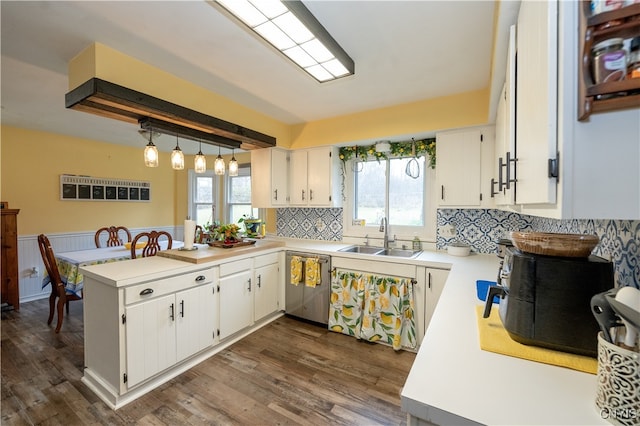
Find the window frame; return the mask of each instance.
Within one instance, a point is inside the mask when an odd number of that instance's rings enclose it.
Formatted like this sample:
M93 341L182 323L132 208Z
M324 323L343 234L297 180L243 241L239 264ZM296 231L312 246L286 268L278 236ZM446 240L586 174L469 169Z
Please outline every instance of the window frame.
M223 203L224 215L226 223L232 223L231 212L230 206L235 205L246 205L250 206L254 215L256 214L255 212L257 209L257 218L262 217L263 213L262 209L254 208L251 202L247 203L230 203L229 199L231 184L232 179L236 177L245 176L252 177L251 170L251 163L243 163L238 165L238 176L230 176L227 174L225 174L224 184Z
M436 216L437 206L435 170L431 169L426 161L425 167L421 172L424 188L424 196L423 213L425 220L424 226L405 226L392 224L389 228L389 236L391 239L395 235L397 239L410 241L417 235L422 241L435 242L436 238ZM354 160L352 159L344 163L344 192L343 219L343 238L357 238L382 239L384 234L379 231L379 223L362 226L353 224L356 197L355 188L355 173L352 168ZM389 162L386 158L379 160L387 163L385 171L385 208L388 208L389 196L388 186L389 182ZM375 158L371 158L366 161L379 161Z
M196 178L205 177L212 177L212 208L213 206L211 222L218 220L219 212L218 213L219 191L220 183L218 177L213 170L207 170L203 173L195 173L195 170L189 168L188 173L189 178L188 181L188 216L192 219L197 220L195 213L197 204L207 204L205 203L195 203ZM206 222L204 223L197 223L197 225L204 226Z

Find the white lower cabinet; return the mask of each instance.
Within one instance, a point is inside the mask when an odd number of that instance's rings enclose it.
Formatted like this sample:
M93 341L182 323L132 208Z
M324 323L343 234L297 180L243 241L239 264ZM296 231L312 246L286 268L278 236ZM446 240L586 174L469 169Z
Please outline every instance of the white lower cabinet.
M217 326L218 311L217 296L214 282L217 270L211 269L182 276L169 278L125 289L125 313L123 318L126 340L126 388L131 388L162 371L215 343ZM191 285L194 287L181 291L174 291Z
M431 317L432 317L448 276L449 270L443 269L421 267L417 267L417 283L414 287L415 319L417 331L416 331L418 343L421 344L429 325Z
M253 318L252 265L251 259L247 259L220 265L220 290L219 294L220 298L220 340L224 339L253 324Z
M280 273L283 260L281 253L272 253L248 259L230 262L220 265L220 339L222 340L252 325L258 321L280 309L280 288L281 284Z
M425 313L425 333L428 328L431 317L432 317L448 276L449 270L430 268L426 268L425 275L426 286Z
M126 322L126 382L128 387L132 387L176 363L176 356L175 297L174 294L157 298L125 308Z
M128 387L132 387L145 380L215 343L217 326L217 297L213 282L173 294L156 298L130 306L126 308L127 383Z
M254 318L256 322L280 309L279 297L280 295L280 269L279 259L280 257L278 253L271 254L254 258L254 277L255 283L254 306Z

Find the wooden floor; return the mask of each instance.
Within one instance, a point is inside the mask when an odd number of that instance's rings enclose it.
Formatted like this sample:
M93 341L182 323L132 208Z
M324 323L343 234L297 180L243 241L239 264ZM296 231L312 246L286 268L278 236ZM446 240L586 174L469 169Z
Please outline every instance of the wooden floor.
M65 319L61 332L57 335L46 324L48 309L47 302L43 300L21 304L21 312L3 312L1 324L1 413L2 425L81 425L98 424L203 425L207 424L268 425L290 424L311 425L406 425L406 415L401 412L399 394L416 354L404 351L395 352L390 347L365 342L287 317L277 320L153 391L116 411L112 410L100 400L81 382L83 363L82 302L71 302L71 315Z

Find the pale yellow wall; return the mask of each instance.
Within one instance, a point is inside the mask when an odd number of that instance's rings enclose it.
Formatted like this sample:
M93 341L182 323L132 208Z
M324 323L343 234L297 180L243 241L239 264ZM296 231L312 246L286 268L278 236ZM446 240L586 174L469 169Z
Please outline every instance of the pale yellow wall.
M22 235L89 231L105 225L124 225L130 228L181 225L187 214L188 171L174 171L169 166L169 153L160 153L161 167L147 169L142 162L142 149L5 126L1 128L1 149L0 198L10 203L11 208L19 208L18 233ZM487 124L489 104L489 89L384 108L297 125L289 126L109 48L96 43L74 58L69 65L69 85L71 89L93 77L98 77L276 137L280 146L298 148L375 140L447 129ZM110 178L125 178L151 181L153 200L149 203L80 201L60 201L58 177L62 174L74 174ZM268 209L266 219L268 232L275 232L275 210ZM238 162L250 162L250 153L237 153ZM186 164L192 163L193 157L187 155ZM223 216L217 210L218 220ZM221 197L217 205L223 205Z
M102 79L197 111L275 137L279 146L290 147L290 128L286 124L234 102L222 96L126 55L100 43L94 43L71 60L68 67L69 73L69 91L94 77Z
M188 175L186 171L175 171L169 167L169 153L160 153L160 160L166 167L148 168L144 166L141 149L54 134L3 126L1 130L1 174L0 199L9 202L10 207L20 209L18 220L18 235L29 235L43 233L53 233L91 231L103 226L122 225L132 228L140 227L169 226L182 222L186 215ZM152 200L148 203L139 202L60 201L59 178L61 174L87 175L96 177L144 180L151 182Z
M477 91L383 108L292 126L292 141L291 148L301 148L315 146L341 144L366 140L379 140L400 135L418 134L440 130L487 124L489 101L489 89Z

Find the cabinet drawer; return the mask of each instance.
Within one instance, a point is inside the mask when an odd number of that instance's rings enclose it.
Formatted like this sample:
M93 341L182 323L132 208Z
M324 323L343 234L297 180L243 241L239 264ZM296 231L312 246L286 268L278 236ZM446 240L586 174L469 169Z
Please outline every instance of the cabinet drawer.
M144 300L148 300L160 296L172 293L192 287L212 282L215 277L215 273L214 269L207 269L186 274L158 280L125 288L124 291L125 305L135 303Z
M219 266L220 270L220 275L221 277L252 269L253 265L253 258L248 258L246 259L240 260L222 264Z
M262 255L255 258L254 259L254 268L257 268L278 262L279 258L279 252L275 252L277 253L266 254L268 255Z

